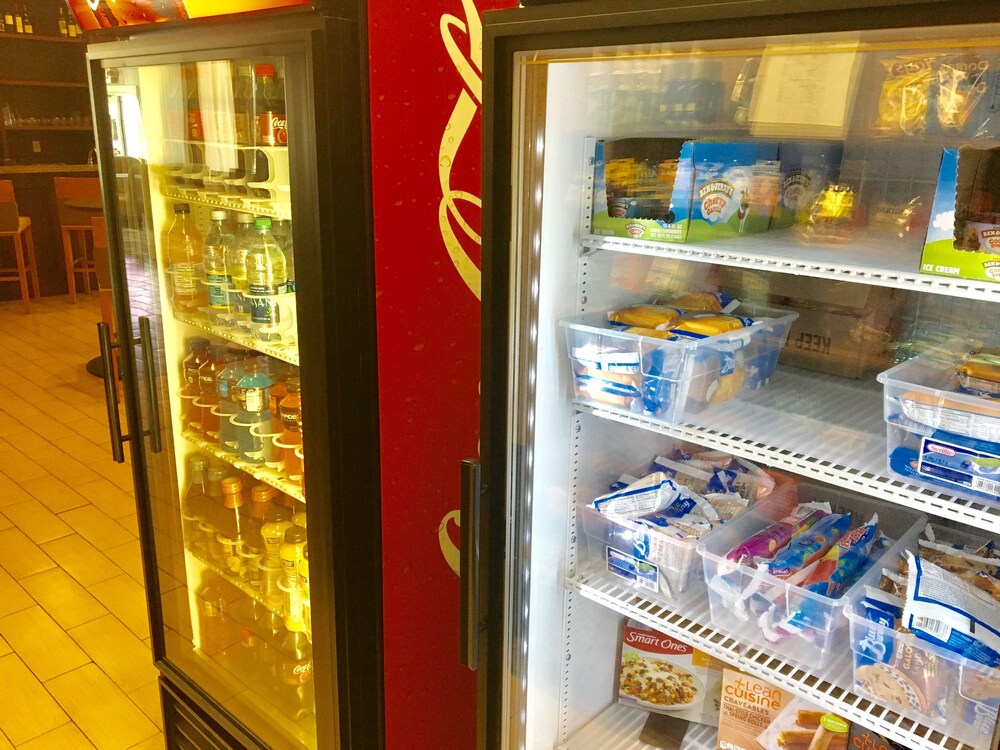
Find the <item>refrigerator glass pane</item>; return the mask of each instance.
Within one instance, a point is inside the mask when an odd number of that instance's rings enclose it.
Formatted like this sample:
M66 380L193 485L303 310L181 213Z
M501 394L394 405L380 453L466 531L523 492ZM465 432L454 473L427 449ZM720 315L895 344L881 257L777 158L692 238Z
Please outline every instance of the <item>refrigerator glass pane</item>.
M947 503L914 487L891 489L880 371L938 345L959 341L998 342L996 263L980 264L981 281L967 282L947 275L972 272L972 254L1000 250L1000 196L995 155L954 181L954 150L966 145L985 150L1000 145L1000 27L978 26L765 37L522 52L514 55L510 276L509 344L507 437L508 541L505 624L504 741L508 747L647 748L638 738L646 716L638 707L618 705L621 628L627 615L666 619L658 605L685 615L671 623L696 638L712 631L739 637L740 623L711 612L693 545L691 587L643 586L640 569L610 560L599 517L583 510L623 475L644 476L653 459L685 444L720 450L872 495L884 506L883 524L894 521L892 502L1000 531L996 506L938 487ZM704 289L736 297L749 332L716 338L690 322L678 358L663 337L676 321L631 322L633 329L610 326L607 313L641 303L664 303ZM847 621L839 639L820 647L795 638L769 647L787 664L816 672L848 691L854 685ZM982 750L990 744L972 728L915 717ZM959 251L928 257L924 239L956 240ZM877 710L845 707L872 720ZM914 732L903 744L924 747Z
M186 674L247 729L272 747L316 747L301 396L299 389L295 281L284 85L287 69L282 57L107 69L109 106L114 114L121 229L133 326L139 332L138 367L147 437L144 441L167 660Z

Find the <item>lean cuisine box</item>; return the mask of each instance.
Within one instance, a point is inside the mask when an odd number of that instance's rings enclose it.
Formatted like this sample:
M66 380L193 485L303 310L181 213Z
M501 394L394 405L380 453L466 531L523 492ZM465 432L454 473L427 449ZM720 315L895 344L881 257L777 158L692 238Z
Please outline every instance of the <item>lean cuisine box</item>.
M733 143L660 138L629 138L596 142L595 150L591 234L658 241L689 242L767 231L777 201L780 176L777 145L773 143Z
M720 699L723 663L689 645L629 619L623 628L619 677L619 702L693 722L715 726L719 722Z
M929 224L921 260L921 271L925 273L994 282L1000 281L1000 149L985 149L963 146L958 149L944 149Z

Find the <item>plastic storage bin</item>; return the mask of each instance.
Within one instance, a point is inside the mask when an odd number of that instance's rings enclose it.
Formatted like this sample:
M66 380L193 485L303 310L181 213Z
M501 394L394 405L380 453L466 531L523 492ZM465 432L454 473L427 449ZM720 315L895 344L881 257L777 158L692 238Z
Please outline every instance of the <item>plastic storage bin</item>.
M700 541L697 548L703 559L705 580L708 586L711 619L714 625L726 634L780 655L782 659L812 670L825 668L836 658L848 636L848 620L843 616L846 605L863 593L865 584L877 583L882 567L877 559L859 580L840 597L834 598L819 595L745 565L737 565L727 560L726 555L740 542L784 517L792 506L797 491L797 502L829 502L834 512L852 512L852 528L868 521L874 513L879 513L879 528L892 542L878 559L894 559L906 546L915 542L926 522L926 515L899 507L886 508L884 503L856 495L816 485L800 484L781 488L772 501L762 503ZM775 626L802 612L808 613L796 635L780 635Z
M750 327L697 340L685 339L666 340L629 333L610 327L604 313L588 314L562 322L567 334L567 345L572 364L577 398L582 402L629 413L646 415L664 423L677 423L710 407L728 400L745 390L753 390L767 384L773 374L791 324L797 317L796 312L760 307L741 307L737 312L754 318L758 323Z
M938 728L951 736L975 746L988 747L996 724L1000 702L1000 670L990 668L908 634L900 633L865 618L861 607L852 604L844 610L849 622L853 655L854 690L880 703L888 705L909 719ZM934 526L936 540L942 543L983 543L988 540L958 531Z
M975 499L1000 500L1000 430L1000 401L956 392L955 367L961 354L928 352L877 375L884 386L884 413L887 424L888 472L910 483Z

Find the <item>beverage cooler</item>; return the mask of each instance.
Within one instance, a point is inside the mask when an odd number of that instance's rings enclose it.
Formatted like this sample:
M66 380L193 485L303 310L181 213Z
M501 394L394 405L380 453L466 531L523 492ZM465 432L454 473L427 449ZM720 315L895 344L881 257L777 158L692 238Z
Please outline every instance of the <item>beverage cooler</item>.
M996 748L1000 633L996 544L1000 535L998 330L1000 218L1000 26L994 5L967 2L831 2L818 7L786 2L666 3L541 3L485 15L482 459L463 463L463 660L480 675L479 748L805 750L876 747L981 750Z
M378 746L381 725L380 546L373 282L363 63L358 19L306 10L112 29L87 40L115 292L117 334L99 327L115 459L128 441L135 473L154 655L160 671L166 737L170 747L362 748ZM120 362L125 417L120 417L114 361Z

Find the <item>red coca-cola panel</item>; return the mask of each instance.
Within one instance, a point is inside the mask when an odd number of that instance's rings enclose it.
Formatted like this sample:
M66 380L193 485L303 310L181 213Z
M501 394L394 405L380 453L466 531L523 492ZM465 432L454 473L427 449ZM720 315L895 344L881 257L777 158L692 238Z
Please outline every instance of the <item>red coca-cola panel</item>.
M481 180L481 98L482 56L480 12L515 5L515 0L432 0L408 4L404 20L397 0L369 0L371 131L376 261L382 478L384 635L386 745L389 750L434 750L475 747L476 676L459 664L458 508L460 459L478 455Z

